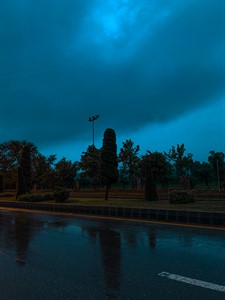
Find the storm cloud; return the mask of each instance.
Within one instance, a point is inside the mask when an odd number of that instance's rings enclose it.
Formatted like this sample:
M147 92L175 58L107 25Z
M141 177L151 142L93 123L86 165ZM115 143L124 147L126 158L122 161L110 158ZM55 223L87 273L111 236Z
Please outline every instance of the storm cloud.
M77 1L67 0L22 0L18 1L8 0L0 3L0 126L4 129L1 133L0 140L17 138L30 140L42 146L72 140L86 140L89 136L88 117L94 114L101 114L97 125L103 129L111 126L119 133L123 134L151 124L168 122L215 101L222 99L224 92L225 67L224 62L224 6L221 0L166 1L104 0Z

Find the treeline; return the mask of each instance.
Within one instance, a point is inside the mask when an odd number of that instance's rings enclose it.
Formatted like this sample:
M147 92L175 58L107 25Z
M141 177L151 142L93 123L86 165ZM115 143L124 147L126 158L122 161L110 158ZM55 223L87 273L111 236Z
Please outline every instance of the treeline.
M218 188L224 188L225 174L225 154L221 152L209 151L208 162L200 162L193 159L193 154L187 153L184 144L174 146L167 152L160 152L147 150L144 155L140 155L140 145L135 145L131 138L122 143L122 148L117 153L117 157L113 157L115 164L118 163L114 169L108 165L103 163L105 158L106 163L111 157L110 143L114 143L115 138L111 132L112 135L107 143L105 150L99 149L94 146L88 146L87 150L81 153L80 161L72 161L65 158L65 157L58 161L55 154L47 156L40 153L36 145L30 142L26 141L11 140L0 144L0 182L0 186L4 184L5 189L16 189L17 172L20 151L24 145L28 146L31 154L32 184L33 189L54 189L57 187L76 189L85 188L97 188L107 184L107 178L110 178L110 172L114 172L111 177L110 185L114 182L117 187L143 188L145 184L145 176L146 166L150 164L152 175L158 186L166 187L179 184L182 176L188 179L191 187L201 184L208 188L211 188L211 182L216 182ZM116 151L116 144L112 148ZM105 180L102 176L106 176Z
M225 174L225 154L221 152L209 151L208 162L202 162L193 160L193 154L187 153L184 144L173 146L171 148L168 152L160 152L147 150L145 155L140 155L140 145L135 145L131 138L122 143L122 147L118 154L118 158L119 168L118 166L119 175L117 185L118 187L143 188L145 184L145 178L146 166L150 164L154 181L163 188L173 185L175 186L180 185L182 177L189 181L190 189L200 185L204 186L208 188L212 188L211 182L217 185L218 188L224 188ZM78 163L79 167L79 178L80 182L83 187L98 187L100 183L99 180L99 161L101 150L93 146L89 146L86 151L82 153L80 162Z
M21 149L26 145L29 148L31 157L32 186L32 188L39 189L54 189L58 186L62 186L68 188L73 188L76 176L77 168L77 162L73 162L64 158L58 161L57 160L57 156L55 154L47 156L40 153L36 145L30 142L24 141L12 140L0 144L0 171L4 178L4 185L5 189L15 189L16 187L17 175Z

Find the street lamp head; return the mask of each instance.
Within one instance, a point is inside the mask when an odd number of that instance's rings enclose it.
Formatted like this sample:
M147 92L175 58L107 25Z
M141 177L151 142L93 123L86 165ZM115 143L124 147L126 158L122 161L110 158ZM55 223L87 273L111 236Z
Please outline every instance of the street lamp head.
M87 121L92 122L92 126L93 140L93 148L94 146L94 121L98 119L99 118L99 114L97 115L96 115L89 117L89 120Z
M89 120L87 121L91 122L97 120L99 118L99 114L97 115L96 115L89 117Z

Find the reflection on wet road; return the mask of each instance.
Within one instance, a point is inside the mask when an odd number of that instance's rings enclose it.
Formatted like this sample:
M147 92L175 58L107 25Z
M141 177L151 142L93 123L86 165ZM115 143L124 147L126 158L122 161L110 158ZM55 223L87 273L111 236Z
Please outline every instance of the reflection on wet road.
M225 232L210 230L167 226L109 220L80 218L43 214L0 211L0 281L1 299L119 299L155 299L159 300L196 299L222 299L224 295L222 291L225 284L225 259L224 255L225 245ZM218 286L222 288L212 289L204 288L204 282L210 283L211 287ZM197 280L198 286L187 284L193 278ZM159 274L167 274L167 276L159 276ZM170 280L173 276L177 280Z

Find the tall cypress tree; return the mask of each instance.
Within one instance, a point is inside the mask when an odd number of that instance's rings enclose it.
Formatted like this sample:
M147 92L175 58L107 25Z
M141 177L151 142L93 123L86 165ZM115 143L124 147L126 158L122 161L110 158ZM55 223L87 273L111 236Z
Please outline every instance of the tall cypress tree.
M17 175L16 192L16 201L18 197L20 195L26 194L26 187L24 178L23 173L22 167L19 165L17 169Z
M20 152L19 165L17 171L17 181L16 196L16 200L19 195L22 195L30 192L32 187L31 170L31 160L30 149L28 145L24 145Z
M24 145L21 151L20 156L20 161L19 163L22 169L23 173L24 180L26 188L26 192L30 192L32 188L31 168L31 158L30 149L28 145Z
M113 183L117 181L118 177L118 167L117 150L116 139L116 135L114 130L110 128L107 128L104 133L103 144L100 155L100 179L101 183L105 185L106 189L105 198L106 201L108 198L108 193L110 188Z

